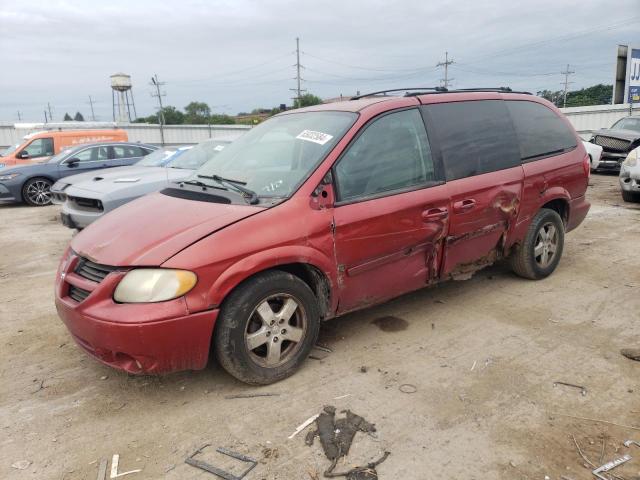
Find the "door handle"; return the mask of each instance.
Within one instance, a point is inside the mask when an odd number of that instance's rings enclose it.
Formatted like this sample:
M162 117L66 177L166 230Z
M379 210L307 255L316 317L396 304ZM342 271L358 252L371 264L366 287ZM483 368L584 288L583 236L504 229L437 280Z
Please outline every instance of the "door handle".
M454 202L453 207L454 212L457 213L463 213L468 211L474 208L477 202L473 199L465 199L465 200Z
M422 217L423 221L438 220L448 217L448 210L439 208L432 208L426 210L422 212Z

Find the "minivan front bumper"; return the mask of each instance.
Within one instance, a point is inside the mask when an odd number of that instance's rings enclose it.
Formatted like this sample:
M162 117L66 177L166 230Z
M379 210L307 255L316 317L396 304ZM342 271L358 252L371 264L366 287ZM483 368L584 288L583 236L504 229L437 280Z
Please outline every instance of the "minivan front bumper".
M184 297L166 302L143 304L119 304L112 300L112 292L126 272L113 271L100 283L92 282L73 272L80 258L72 255L70 260L64 261L56 279L55 302L58 314L69 330L77 344L87 353L101 362L114 368L135 374L160 374L184 370L200 370L207 366L213 328L218 315L218 309L195 313L189 313ZM84 300L78 301L69 295L72 288L81 289L89 293Z

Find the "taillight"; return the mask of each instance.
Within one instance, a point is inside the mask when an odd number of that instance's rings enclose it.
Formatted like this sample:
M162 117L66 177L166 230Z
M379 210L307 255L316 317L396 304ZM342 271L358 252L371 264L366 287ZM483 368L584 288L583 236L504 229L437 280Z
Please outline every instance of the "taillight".
M584 156L583 165L585 175L589 180L591 171L590 165L590 158L588 154Z

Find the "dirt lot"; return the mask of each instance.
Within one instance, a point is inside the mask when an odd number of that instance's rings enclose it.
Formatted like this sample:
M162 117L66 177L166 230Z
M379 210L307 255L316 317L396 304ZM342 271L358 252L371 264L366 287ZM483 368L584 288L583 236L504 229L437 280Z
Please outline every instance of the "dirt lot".
M328 463L318 445L304 446L304 433L288 441L296 426L328 404L354 410L378 426L377 438L358 433L346 465L367 463L388 449L392 454L379 468L380 479L489 479L590 479L592 469L578 453L572 434L587 460L597 465L628 452L637 457L615 471L626 480L640 476L640 450L621 446L629 438L640 440L640 364L620 356L619 348L640 345L640 206L622 205L615 176L595 175L589 192L593 207L585 223L568 237L563 259L556 273L540 283L518 279L501 264L482 271L469 281L447 283L324 324L321 341L334 351L322 361L310 359L296 376L278 384L257 389L237 382L217 367L158 378L128 376L96 363L76 347L56 315L51 285L59 257L72 234L57 222L57 208L0 207L0 319L0 479L95 479L100 459L120 454L120 471L143 469L125 479L203 479L216 477L183 463L186 456L204 443L228 447L261 460L246 479L319 479ZM277 396L231 400L224 396L255 391L281 394ZM588 393L562 385L553 386L556 381L584 385ZM202 456L212 463L224 461L211 450ZM22 459L33 463L22 471L11 466ZM402 393L401 384L414 384L416 393Z

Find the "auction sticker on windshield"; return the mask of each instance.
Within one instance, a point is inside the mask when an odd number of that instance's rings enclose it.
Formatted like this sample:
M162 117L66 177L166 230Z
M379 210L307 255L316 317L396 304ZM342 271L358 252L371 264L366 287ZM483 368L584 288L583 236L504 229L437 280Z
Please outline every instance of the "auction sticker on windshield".
M304 130L295 138L323 145L325 144L333 138L333 136L322 132L313 131L309 130Z

